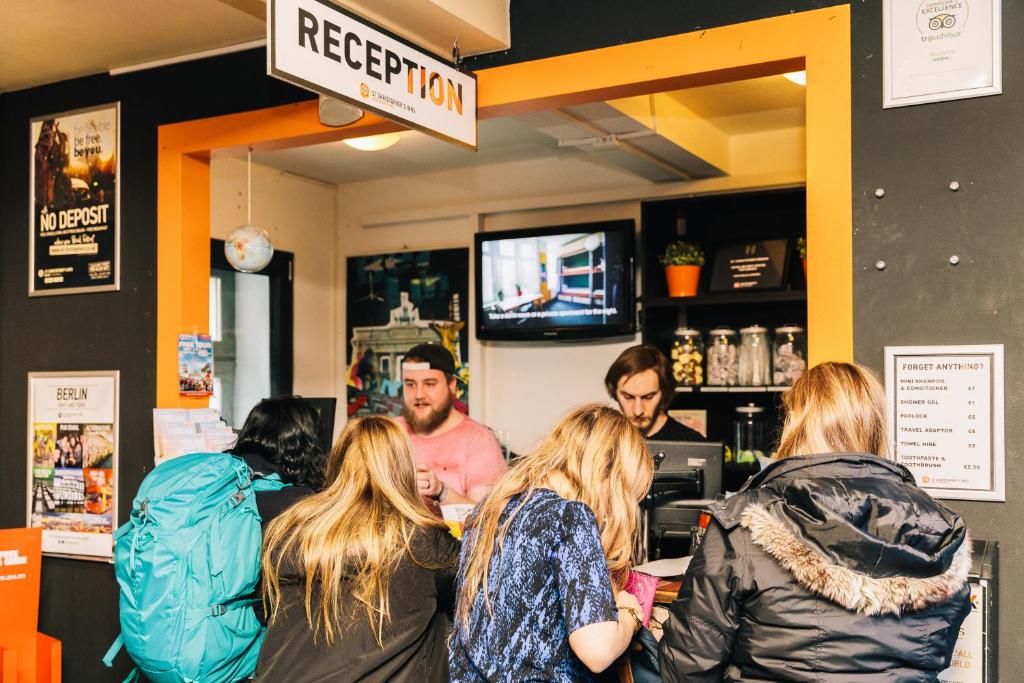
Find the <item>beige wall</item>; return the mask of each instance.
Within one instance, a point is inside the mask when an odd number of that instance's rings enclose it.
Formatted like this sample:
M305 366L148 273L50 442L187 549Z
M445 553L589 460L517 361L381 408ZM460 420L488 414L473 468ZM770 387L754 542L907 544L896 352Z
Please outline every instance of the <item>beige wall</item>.
M338 291L336 284L336 187L254 164L252 176L252 221L268 231L275 248L294 253L294 392L308 396L338 396L344 403L343 388L339 389L340 373L335 347L338 330L335 314ZM218 158L211 163L211 233L214 238L223 239L236 227L246 221L246 161L238 158Z
M455 247L471 247L476 230L495 230L627 218L639 219L639 201L594 204L554 209L515 210L517 203L526 197L535 204L538 196L549 195L557 205L565 199L562 194L639 184L633 177L611 169L596 169L569 158L558 161L525 161L411 177L350 184L338 187L338 266L339 276L337 349L340 359L345 355L345 260L348 256L411 249ZM631 338L584 343L543 343L477 342L472 329L474 298L471 263L470 282L469 358L471 378L470 415L495 429L507 430L513 451L528 451L565 410L581 402L606 400L601 381L608 365L622 349L636 342ZM365 228L365 223L377 223L383 215L393 216L386 223ZM459 214L441 218L430 218L439 213ZM455 207L451 212L435 210L447 206ZM509 210L499 210L504 201Z

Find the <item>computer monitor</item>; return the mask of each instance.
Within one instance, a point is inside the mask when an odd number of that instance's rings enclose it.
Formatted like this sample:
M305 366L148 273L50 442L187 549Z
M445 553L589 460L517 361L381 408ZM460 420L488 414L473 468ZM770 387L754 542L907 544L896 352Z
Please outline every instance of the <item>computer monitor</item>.
M329 453L332 447L337 399L333 397L322 397L316 398L304 397L302 398L313 407L319 415L321 423L321 431L319 437L320 444L324 453Z
M649 559L684 556L690 553L692 530L697 524L700 512L709 506L722 491L723 444L719 442L685 442L649 441L648 447L656 464L652 486L645 503L647 554Z

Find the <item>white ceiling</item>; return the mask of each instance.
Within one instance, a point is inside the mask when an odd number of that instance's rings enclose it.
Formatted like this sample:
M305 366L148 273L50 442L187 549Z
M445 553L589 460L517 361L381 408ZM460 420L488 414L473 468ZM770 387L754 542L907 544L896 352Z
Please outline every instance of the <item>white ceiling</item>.
M545 125L553 116L547 112L539 112L518 117L484 120L479 123L479 151L474 153L415 131L402 131L400 142L385 150L369 152L354 149L340 142L254 154L254 163L336 185L387 178L416 176L428 173L532 159L572 157L585 163L632 173L651 181L678 180L675 176L656 177L635 168L637 159L616 149L598 150L558 146L558 138L584 137L588 134L578 130L553 136L554 129ZM768 77L672 92L673 96L726 137L791 128L803 128L805 105L804 89L779 76ZM681 162L678 155L687 153L659 136L631 141L678 166L693 168L694 164ZM608 132L620 132L615 123L626 117L620 115L613 121L587 115ZM563 119L558 119L567 130L573 127ZM595 104L577 108L584 113ZM601 104L598 114L610 109ZM695 175L715 175L711 171Z
M377 151L360 151L340 142L255 154L254 163L334 184L340 184L393 177L413 176L431 172L536 158L575 154L570 150L559 150L556 140L512 118L480 121L478 129L479 151L473 152L415 131L403 131L399 142L388 149Z
M0 22L0 91L10 91L107 71L114 68L244 43L265 38L265 5L259 0L48 0L1 0L3 18Z
M17 90L126 67L208 51L239 46L250 47L254 41L266 40L266 0L0 0L0 92ZM339 3L442 56L450 56L454 38L458 38L464 56L509 48L508 0L334 0Z

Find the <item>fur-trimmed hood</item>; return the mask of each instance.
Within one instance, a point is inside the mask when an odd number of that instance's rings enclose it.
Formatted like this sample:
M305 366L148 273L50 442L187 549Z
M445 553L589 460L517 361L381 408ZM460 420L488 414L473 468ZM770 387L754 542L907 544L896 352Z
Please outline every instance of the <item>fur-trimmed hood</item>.
M962 589L971 567L971 540L962 519L918 488L909 472L900 465L866 454L838 454L822 456L796 457L776 462L751 480L738 495L721 506L718 515L727 519L726 527L738 524L750 532L751 539L787 571L806 589L852 611L868 615L900 615L947 602Z

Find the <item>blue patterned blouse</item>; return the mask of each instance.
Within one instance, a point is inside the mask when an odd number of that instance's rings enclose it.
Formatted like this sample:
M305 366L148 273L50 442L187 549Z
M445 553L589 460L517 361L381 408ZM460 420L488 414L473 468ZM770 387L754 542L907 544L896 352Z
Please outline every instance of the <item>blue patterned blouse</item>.
M489 614L481 592L474 600L468 631L456 623L449 650L450 675L452 682L487 681L592 681L591 674L572 652L568 642L569 634L589 624L617 620L614 596L594 514L583 502L567 501L548 489L538 489L531 495L510 526L501 551L493 553L489 571L489 595L493 614ZM474 542L474 532L469 533L463 547L457 587L460 591L467 559ZM502 515L502 523L519 503L521 496L513 496Z

